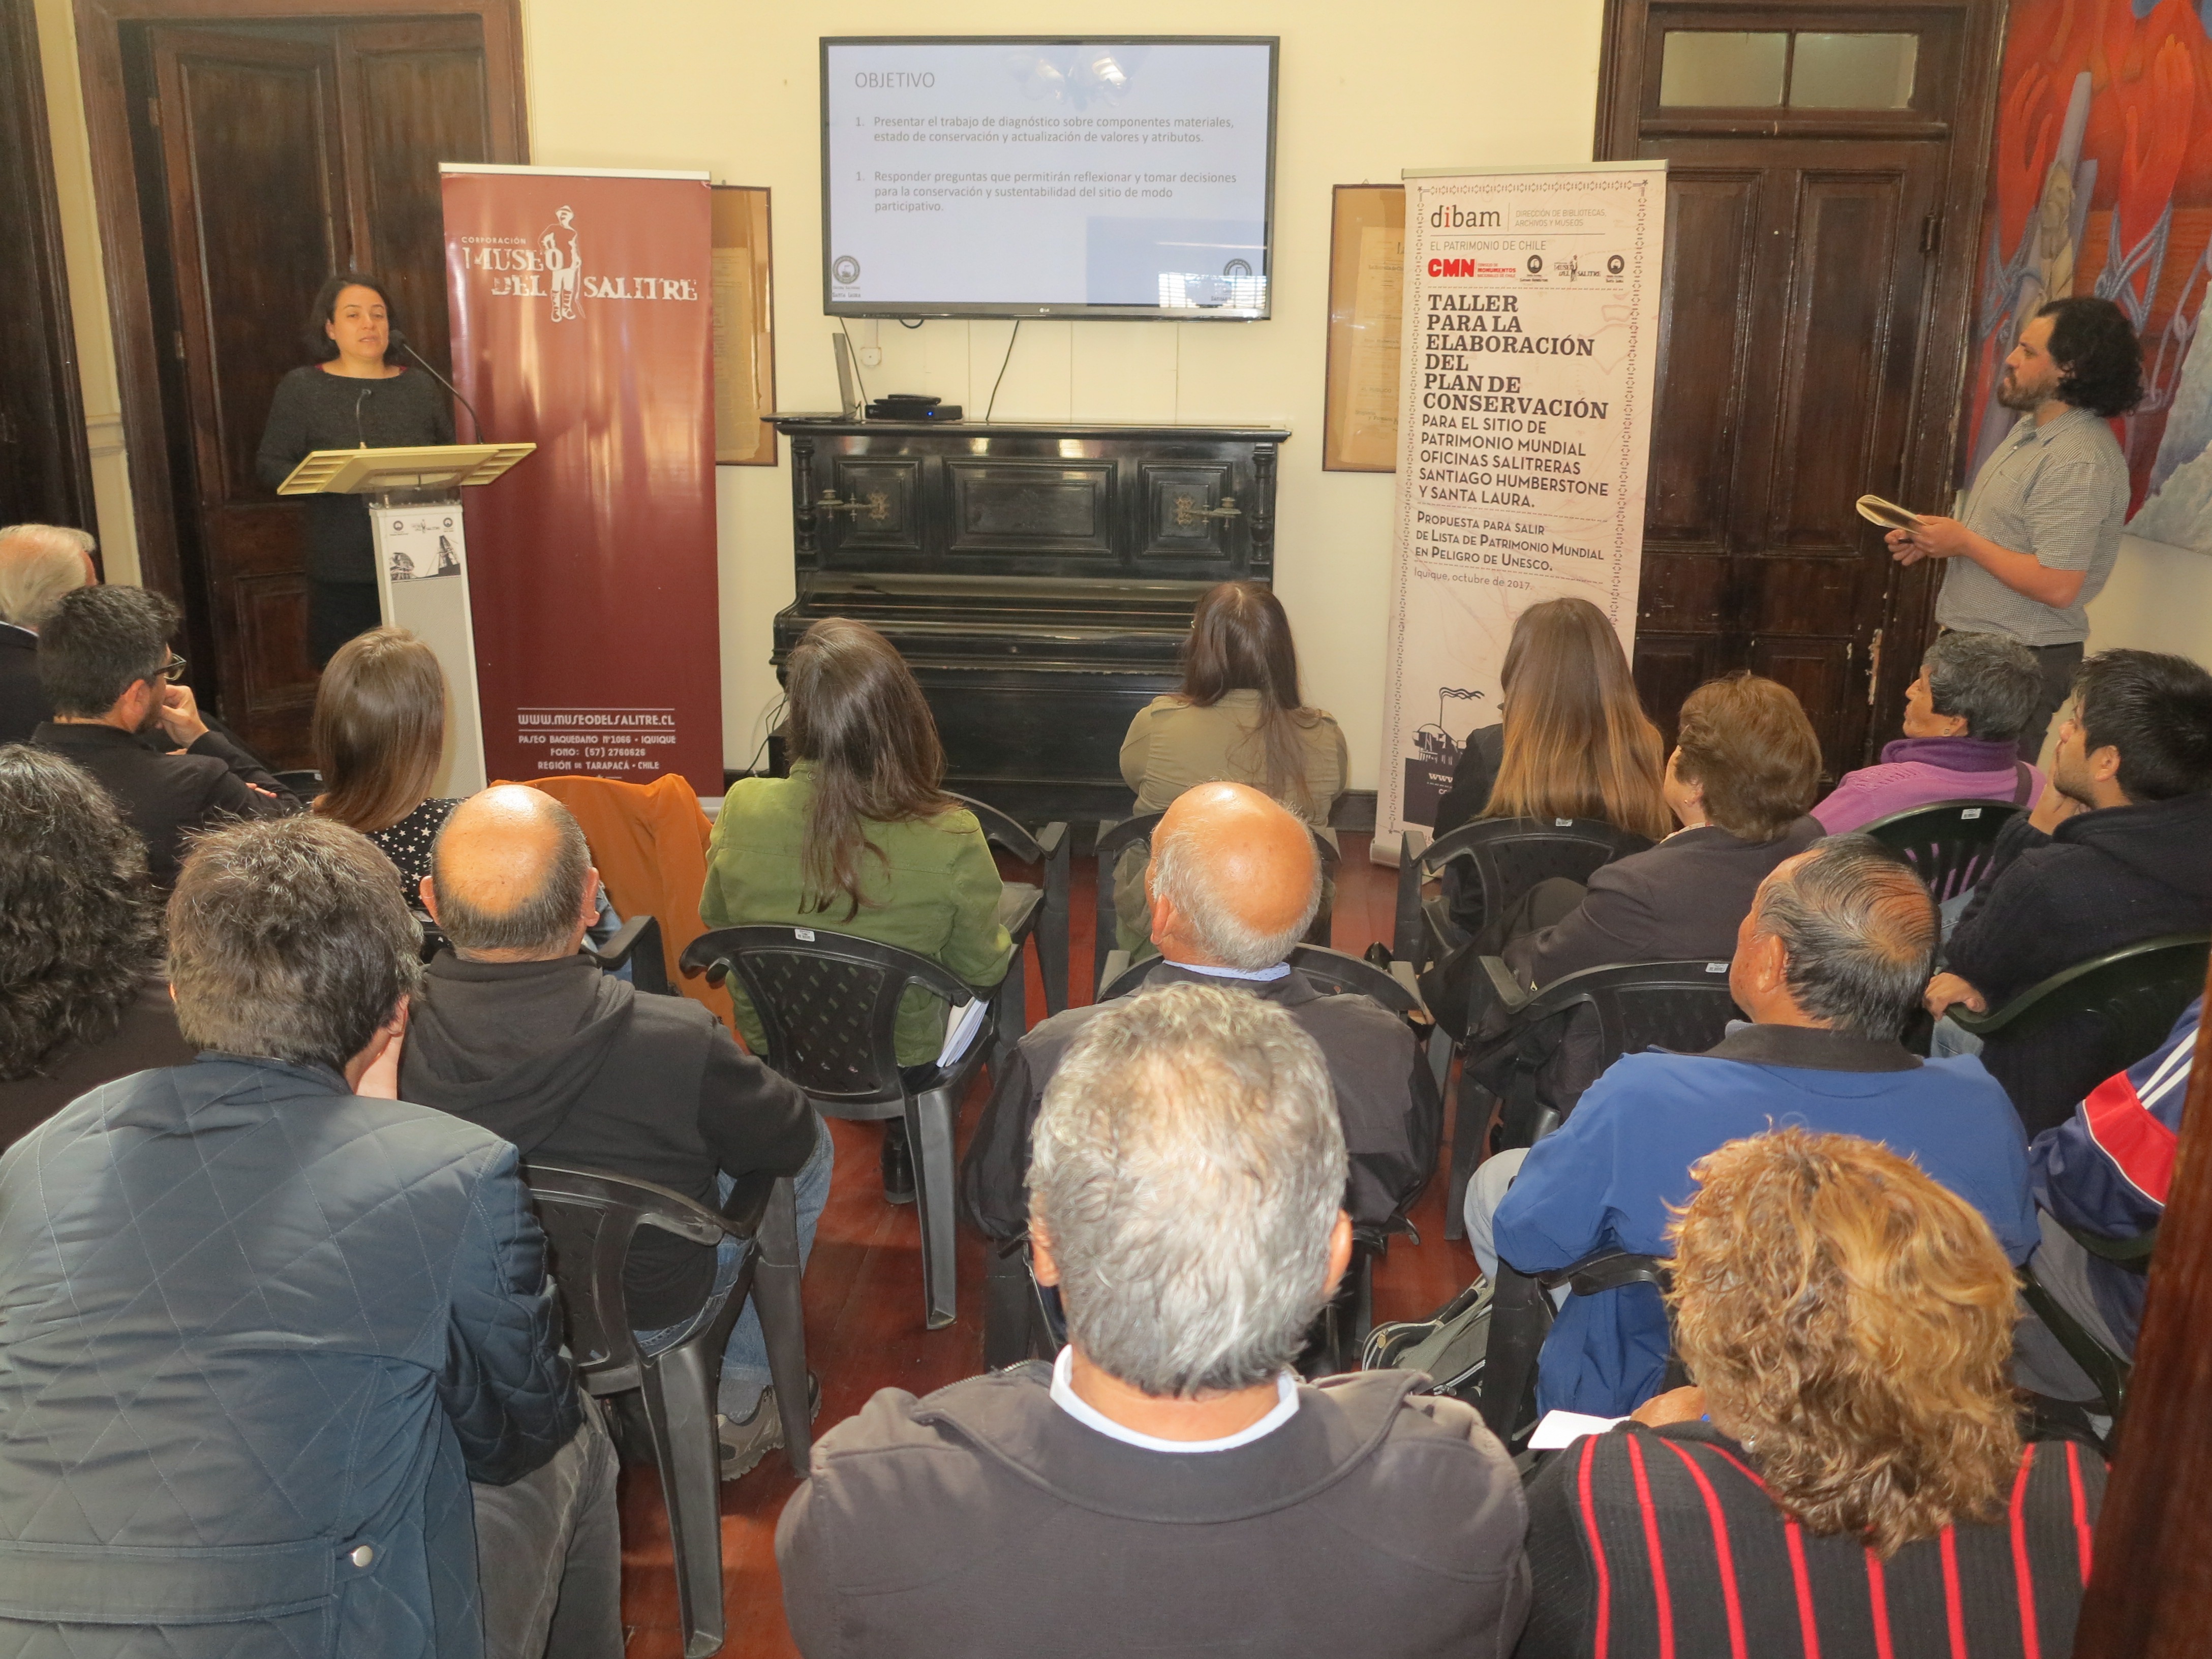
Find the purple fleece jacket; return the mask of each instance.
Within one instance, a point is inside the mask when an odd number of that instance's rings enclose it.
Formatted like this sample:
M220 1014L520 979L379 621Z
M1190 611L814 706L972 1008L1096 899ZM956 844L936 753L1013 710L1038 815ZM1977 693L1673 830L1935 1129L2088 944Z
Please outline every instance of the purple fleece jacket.
M1957 738L1903 738L1884 745L1880 763L1847 774L1830 795L1813 807L1811 814L1829 835L1846 833L1887 815L1939 801L1984 799L2014 801L2031 807L2040 794L2045 778L2039 768L2029 766L2030 783L2025 796L2019 793L2015 746L2010 742Z

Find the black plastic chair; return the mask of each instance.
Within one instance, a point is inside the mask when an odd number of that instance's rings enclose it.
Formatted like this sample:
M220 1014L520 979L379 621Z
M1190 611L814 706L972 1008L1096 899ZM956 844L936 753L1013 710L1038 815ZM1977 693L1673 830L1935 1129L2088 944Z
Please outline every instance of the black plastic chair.
M630 919L602 947L593 948L586 939L582 953L592 958L605 973L615 973L626 964L630 967L633 988L641 993L681 994L669 981L658 917L649 914Z
M1672 1279L1669 1260L1609 1249L1595 1252L1561 1269L1529 1276L1501 1261L1494 1284L1491 1320L1475 1403L1487 1425L1510 1452L1520 1453L1538 1418L1534 1407L1539 1356L1555 1316L1549 1291L1565 1285L1572 1295L1592 1295L1643 1281L1664 1290Z
M794 1193L789 1176L740 1182L720 1212L656 1184L598 1171L532 1163L525 1171L549 1240L579 1382L594 1397L637 1391L666 1507L687 1656L714 1654L725 1640L720 1500L720 1455L715 1425L715 1395L721 1356L748 1295L760 1315L789 1466L803 1480L809 1471L811 1427ZM750 1241L737 1279L719 1306L706 1311L689 1338L653 1356L640 1352L629 1316L623 1272L639 1228L652 1227L709 1248L727 1236Z
M2069 1077L2048 1079L2065 1099L2078 1100L2090 1089L2161 1047L2183 1011L2203 989L2212 947L2212 932L2161 936L2078 963L2033 986L1998 1009L1978 1016L1955 1006L1948 1016L1961 1029L1985 1041L2028 1039L2063 1022L2080 1022L2067 1032Z
M1985 873L1996 841L2005 824L2025 809L2008 802L1985 799L1938 802L1889 815L1863 825L1858 832L1872 836L1911 861L1939 904L1971 890Z
M1521 986L1499 957L1483 957L1485 988L1511 1018L1503 1036L1469 1046L1460 1081L1447 1217L1447 1237L1464 1237L1464 1195L1492 1100L1501 1101L1502 1146L1528 1146L1567 1115L1583 1089L1622 1054L1655 1046L1694 1054L1717 1044L1737 1013L1728 985L1728 962L1703 960L1601 966L1571 974L1534 993ZM1576 1077L1546 1094L1540 1074L1570 1037L1583 1046Z
M1598 867L1652 846L1650 840L1598 819L1479 819L1431 842L1425 831L1413 827L1404 833L1399 869L1392 955L1422 972L1474 935L1451 919L1444 897L1425 898L1424 884L1442 879L1449 866L1462 866L1456 878L1461 890L1479 893L1486 922L1504 917L1533 887L1547 879L1562 878L1586 884Z
M1116 948L1117 930L1115 866L1123 850L1133 844L1147 843L1164 813L1152 811L1115 823L1101 822L1094 851L1097 869L1093 988L1107 982L1107 957ZM1323 899L1304 938L1310 943L1327 946L1331 934L1332 907L1325 887ZM1316 831L1311 834L1326 876L1340 861L1338 850L1327 837Z
M2021 1296L2098 1391L2100 1402L2116 1429L2124 1411L2132 1372L2132 1357L2107 1348L2095 1340L2043 1285L2036 1275L2033 1257L2020 1273ZM2065 1231L2088 1253L2139 1274L2148 1273L2159 1229L2154 1225L2137 1236L2117 1240L2069 1226Z
M1018 821L995 807L969 796L955 794L951 797L975 814L988 842L1018 862L1040 867L1042 902L1034 911L1030 927L1015 938L1016 960L1008 975L1015 982L1012 997L1000 1000L1001 1018L1012 1026L1012 1040L1017 1041L1026 1029L1025 985L1022 984L1019 956L1024 941L1033 939L1039 964L1048 1015L1061 1012L1068 1006L1071 904L1071 841L1066 823L1055 821L1044 824L1034 836Z
M719 986L734 972L763 1029L763 1062L801 1087L823 1115L866 1121L904 1118L913 1152L920 1222L926 1323L932 1330L951 1325L956 1315L954 1137L960 1102L1001 1041L988 1014L967 1049L946 1069L931 1068L930 1081L919 1086L908 1083L895 1052L899 1002L911 986L945 1001L956 1015L977 996L972 987L938 963L915 952L824 929L758 925L711 930L685 947L681 966Z

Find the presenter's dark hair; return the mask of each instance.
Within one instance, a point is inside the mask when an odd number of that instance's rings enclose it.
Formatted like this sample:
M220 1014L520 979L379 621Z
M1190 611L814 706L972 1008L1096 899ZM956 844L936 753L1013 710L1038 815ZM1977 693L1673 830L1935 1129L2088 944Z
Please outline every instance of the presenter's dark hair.
M166 597L143 588L118 586L83 586L63 596L40 630L37 659L41 689L59 715L87 719L104 716L135 683L157 676L167 657L167 642L179 621L178 609Z
M361 834L322 817L307 816L248 823L204 835L186 858L168 905L171 982L180 1032L197 1047L338 1071L363 1049L420 979L421 931L407 908L390 860Z
M27 1078L65 1043L90 1047L113 1035L122 1011L156 966L161 951L159 897L147 884L144 845L106 792L88 775L58 754L17 744L0 748L0 1081Z
M2115 781L2131 803L2147 804L2212 790L2212 674L2185 656L2115 648L2090 656L2077 672L2072 688L2087 752L2114 746L2121 757Z
M850 920L863 904L863 857L871 853L888 875L885 855L867 839L867 825L933 818L956 805L941 790L945 756L933 719L916 681L898 653L879 632L857 621L832 617L814 623L791 653L786 668L790 752L793 759L813 763L812 792L801 865L804 907L827 913L842 899L843 920Z
M1304 748L1298 732L1318 725L1323 715L1302 705L1295 648L1288 619L1279 600L1267 586L1243 580L1220 583L1199 598L1184 650L1184 680L1179 697L1190 707L1211 708L1232 690L1257 691L1261 719L1243 744L1259 746L1246 775L1225 781L1249 782L1303 815L1315 807L1306 775Z
M332 656L319 683L311 728L313 750L325 784L313 810L367 834L389 828L412 811L427 798L442 753L447 691L440 665L429 647L405 629L382 626L350 640Z
M1516 618L1501 671L1504 727L1501 763L1483 817L1595 818L1656 841L1674 827L1661 791L1664 752L1658 731L1644 712L1618 633L1601 611L1585 599L1570 596L1531 605Z
M336 342L325 332L325 325L333 322L337 298L345 289L358 286L371 289L385 305L392 351L397 351L404 339L388 289L383 281L375 275L343 270L329 277L319 290L301 337L312 362L327 362L339 356Z
M2055 301L2043 306L2037 315L2054 319L2047 350L2063 371L2057 395L2066 403L2107 418L2127 413L2140 403L2143 396L2141 344L2125 314L2111 300L2092 296L2080 296Z

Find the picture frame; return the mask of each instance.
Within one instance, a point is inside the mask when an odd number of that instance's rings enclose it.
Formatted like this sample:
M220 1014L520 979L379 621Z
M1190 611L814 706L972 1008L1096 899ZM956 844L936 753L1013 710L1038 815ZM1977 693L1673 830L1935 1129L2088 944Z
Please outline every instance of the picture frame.
M1396 469L1405 208L1403 185L1336 185L1333 195L1327 370L1322 465L1328 471L1392 472Z
M775 409L773 333L770 192L768 187L715 185L711 189L713 344L715 465L775 466L778 459L776 432L765 418Z

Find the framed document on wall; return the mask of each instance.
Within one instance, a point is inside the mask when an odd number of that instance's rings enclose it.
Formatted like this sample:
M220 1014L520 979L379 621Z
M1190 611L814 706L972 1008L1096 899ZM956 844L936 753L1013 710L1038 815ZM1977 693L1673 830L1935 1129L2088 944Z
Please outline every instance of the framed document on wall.
M715 185L711 191L713 350L714 375L715 460L717 465L776 465L776 430L763 418L775 409L770 264L769 191L765 187Z
M1405 207L1404 186L1359 185L1334 187L1331 249L1326 402L1322 464L1325 470L1392 472L1396 464Z

